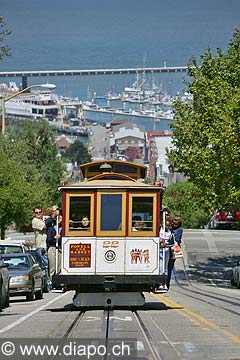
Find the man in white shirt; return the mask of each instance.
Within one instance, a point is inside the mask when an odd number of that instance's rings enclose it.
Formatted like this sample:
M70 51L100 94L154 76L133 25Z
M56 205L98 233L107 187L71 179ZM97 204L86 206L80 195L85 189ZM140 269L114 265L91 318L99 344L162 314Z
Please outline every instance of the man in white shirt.
M35 245L36 249L41 248L46 249L46 225L44 219L43 221L43 216L42 209L38 207L34 208L34 217L32 220L32 226L35 236Z
M166 220L165 223L165 227L162 226L160 229L159 240L159 246L160 250L159 255L159 271L160 275L161 275L165 274L167 277L168 273L168 264L170 256L170 251L171 251L170 247L173 246L174 242L174 236L170 229L171 224L170 220ZM167 285L163 285L165 286L160 286L158 290L162 290L162 289L166 291L168 290Z
M46 247L47 249L46 238L46 225L44 220L43 219L43 213L41 208L39 207L35 207L34 210L34 217L32 220L32 228L34 232L35 236L35 245L36 251L38 255L42 260L43 265L44 264L46 280L48 289L50 289L50 282L49 269L47 252Z

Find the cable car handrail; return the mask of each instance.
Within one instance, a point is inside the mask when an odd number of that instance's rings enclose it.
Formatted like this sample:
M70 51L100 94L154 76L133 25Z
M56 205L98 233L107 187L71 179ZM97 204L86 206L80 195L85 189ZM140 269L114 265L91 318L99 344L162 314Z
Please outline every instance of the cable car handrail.
M87 181L89 182L94 180L105 179L111 177L116 177L118 181L119 180L128 180L134 182L138 182L138 180L134 179L131 177L127 175L118 173L110 172L111 173L107 172L106 173L102 173L95 176L86 180Z

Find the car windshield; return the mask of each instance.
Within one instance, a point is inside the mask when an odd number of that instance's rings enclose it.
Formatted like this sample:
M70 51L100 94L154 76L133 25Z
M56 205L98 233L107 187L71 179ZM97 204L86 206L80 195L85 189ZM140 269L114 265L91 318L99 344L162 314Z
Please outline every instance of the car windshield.
M8 256L3 258L4 263L10 264L9 265L8 269L20 269L18 268L25 269L30 268L30 266L29 259L25 256L14 257Z
M22 253L23 251L21 246L17 245L0 245L0 254L18 253Z

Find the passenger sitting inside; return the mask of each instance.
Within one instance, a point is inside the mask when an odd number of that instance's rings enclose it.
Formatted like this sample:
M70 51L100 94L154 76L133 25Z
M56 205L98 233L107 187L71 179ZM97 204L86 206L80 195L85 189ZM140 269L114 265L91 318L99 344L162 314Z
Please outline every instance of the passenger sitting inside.
M142 231L146 230L146 227L144 222L142 221L136 221L133 226L132 231Z
M142 220L140 216L133 216L133 224L132 231L141 231L145 230L146 225L145 224Z
M83 216L81 220L81 229L84 230L89 230L90 228L90 222L87 216Z

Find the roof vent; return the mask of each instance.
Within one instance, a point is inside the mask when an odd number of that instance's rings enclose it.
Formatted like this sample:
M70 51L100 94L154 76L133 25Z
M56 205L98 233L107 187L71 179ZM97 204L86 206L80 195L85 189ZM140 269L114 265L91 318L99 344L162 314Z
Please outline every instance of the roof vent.
M100 166L100 169L104 172L111 172L112 168L113 167L109 164L105 162L105 163Z

